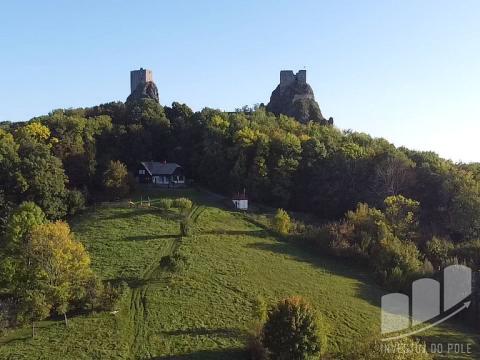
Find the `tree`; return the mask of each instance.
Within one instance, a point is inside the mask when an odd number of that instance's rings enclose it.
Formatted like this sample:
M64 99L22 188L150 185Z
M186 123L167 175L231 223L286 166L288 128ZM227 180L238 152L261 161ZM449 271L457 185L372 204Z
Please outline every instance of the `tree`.
M405 286L410 284L410 278L420 271L422 267L422 263L420 260L420 253L414 242L403 242L391 233L385 231L379 242L374 245L370 253L371 257L371 265L376 273L384 283L396 290L402 290Z
M359 255L364 258L368 258L372 250L380 241L384 236L390 232L383 213L379 210L371 207L364 203L358 203L355 211L348 211L343 222L333 226L332 233L333 238L331 245L334 250L348 255L357 256Z
M447 240L438 237L434 237L429 241L427 242L426 247L426 254L428 258L435 267L439 270L442 266L446 266L448 260L451 256L451 253L454 248L454 244Z
M381 199L390 196L397 195L401 192L404 191L410 182L413 176L413 170L414 164L406 155L396 150L394 154L387 153L380 155L376 162L375 173L373 179L373 192L377 194Z
M58 219L64 217L67 209L65 204L66 190L65 185L68 181L63 168L61 161L52 154L49 146L31 139L21 139L19 153L21 158L20 169L22 176L25 180L26 184L24 191L18 196L23 201L32 201L41 207L49 219Z
M326 335L321 323L319 321L318 316L311 306L301 297L292 297L281 301L268 313L268 317L263 329L263 344L268 351L271 359L286 360L299 360L308 359L314 356L317 356L326 351Z
M289 233L291 226L291 222L290 217L286 211L282 209L277 209L277 211L273 219L273 223L272 223L274 230L283 235L285 235Z
M107 169L104 173L103 180L104 187L108 194L110 199L117 199L121 198L125 196L129 193L130 189L129 182L129 177L128 172L126 166L122 162L118 161L110 161Z
M53 136L57 139L53 147L53 152L62 162L69 180L69 186L79 188L90 185L95 174L97 161L96 156L96 145L97 139L102 133L106 133L110 130L112 126L110 117L105 115L87 119L78 115L71 115L64 111L60 112L55 112L42 121L48 126L51 131Z
M32 338L35 338L35 322L44 319L49 315L51 307L48 303L46 297L44 293L38 290L26 290L21 299L21 308L20 312L25 320L30 320L32 324Z
M384 203L386 208L385 213L386 219L389 224L394 235L402 240L412 241L417 237L418 225L417 214L419 210L420 204L418 201L406 198L400 194L396 196L390 196L385 199Z
M20 246L25 243L27 234L30 232L33 227L46 223L46 218L44 213L34 202L23 202L11 215L8 221L6 231L6 237L5 250L9 253L14 253L18 251Z
M473 173L455 169L451 175L447 182L447 190L451 195L448 211L448 228L452 237L456 240L472 240L480 237L480 182L476 180Z
M12 135L4 130L0 128L0 235L3 230L10 212L14 205L18 200L18 193L21 193L27 186L26 182L20 172L20 158L18 153L19 147L18 143L16 143Z
M85 197L82 192L81 192L77 190L71 190L67 192L66 203L67 201L68 215L72 216L81 211L85 209Z
M29 123L22 127L17 131L17 136L23 138L30 138L40 143L47 144L50 139L51 135L50 129L46 126L38 122L34 121L34 122Z
M62 222L55 222L41 225L34 227L29 234L25 250L25 257L27 261L28 282L20 285L20 289L24 286L30 286L34 289L40 289L45 296L45 302L58 313L64 315L66 325L67 321L66 314L70 304L79 301L79 294L85 293L78 290L84 288L93 275L90 266L90 257L81 243L76 241L67 223ZM27 294L30 289L26 288Z

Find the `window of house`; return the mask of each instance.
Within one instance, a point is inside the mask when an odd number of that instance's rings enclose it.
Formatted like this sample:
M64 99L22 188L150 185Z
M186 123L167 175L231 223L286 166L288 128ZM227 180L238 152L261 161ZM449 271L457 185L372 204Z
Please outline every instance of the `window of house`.
M145 170L139 170L139 174L141 175L145 175Z

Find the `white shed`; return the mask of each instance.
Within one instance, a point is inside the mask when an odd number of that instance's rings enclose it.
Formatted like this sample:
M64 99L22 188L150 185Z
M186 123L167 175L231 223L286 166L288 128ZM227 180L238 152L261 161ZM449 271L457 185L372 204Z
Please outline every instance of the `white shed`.
M237 195L233 196L232 201L236 209L243 210L248 210L248 198L247 198L245 190L244 190L243 194L237 193Z

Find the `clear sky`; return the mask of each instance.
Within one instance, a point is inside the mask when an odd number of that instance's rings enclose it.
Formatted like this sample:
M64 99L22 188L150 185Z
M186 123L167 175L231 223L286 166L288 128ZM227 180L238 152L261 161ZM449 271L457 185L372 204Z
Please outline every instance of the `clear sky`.
M152 69L160 94L161 103L170 105L172 101L185 102L196 111L206 106L229 110L246 104L267 103L271 92L278 83L280 69L307 69L307 80L311 85L325 117L334 117L337 127L366 132L415 149L432 150L456 161L480 161L480 0L329 1L310 0L182 1L139 0L133 1L107 0L57 1L11 0L0 2L0 120L26 120L56 108L90 106L114 100L125 100L129 93L129 71L141 67Z

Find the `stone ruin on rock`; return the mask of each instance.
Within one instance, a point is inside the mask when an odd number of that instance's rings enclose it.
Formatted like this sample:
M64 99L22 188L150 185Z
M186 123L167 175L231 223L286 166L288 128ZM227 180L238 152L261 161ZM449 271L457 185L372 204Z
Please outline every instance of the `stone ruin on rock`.
M127 97L127 102L137 100L148 98L155 100L157 102L159 102L159 98L158 89L153 80L153 74L151 70L141 68L138 70L134 70L130 72L130 78L131 94Z
M305 123L309 121L315 121L324 124L333 124L333 118L325 119L322 114L319 106L315 99L313 91L311 87L307 82L306 75L306 70L300 70L295 74L290 70L282 70L280 73L280 83L271 95L269 104L267 106L267 111L271 112L277 115L282 114L296 118L300 122Z

